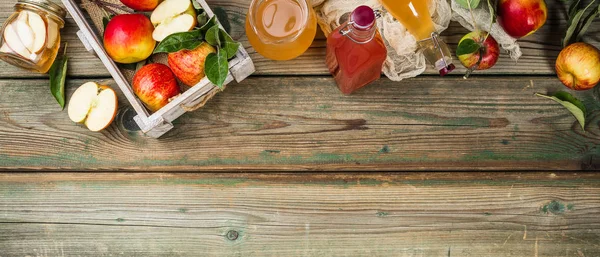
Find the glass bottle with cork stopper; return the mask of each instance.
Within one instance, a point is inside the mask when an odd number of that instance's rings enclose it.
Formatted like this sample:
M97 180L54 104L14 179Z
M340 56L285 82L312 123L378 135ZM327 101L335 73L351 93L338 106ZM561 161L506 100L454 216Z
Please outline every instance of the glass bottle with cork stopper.
M64 27L64 19L66 15L65 9L58 5L48 0L19 0L14 7L15 12L6 20L0 31L0 59L15 66L41 73L46 73L52 65L57 55L60 45L60 29Z
M383 65L387 57L387 50L383 40L376 27L376 16L374 10L367 6L359 6L350 14L350 20L346 22L332 32L327 40L327 46L326 63L338 86L342 93L348 95L374 81L380 78Z

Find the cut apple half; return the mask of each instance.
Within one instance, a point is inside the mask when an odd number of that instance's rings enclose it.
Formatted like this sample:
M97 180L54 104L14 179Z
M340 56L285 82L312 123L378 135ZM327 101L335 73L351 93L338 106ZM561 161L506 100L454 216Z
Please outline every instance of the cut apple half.
M171 19L168 19L156 27L153 33L153 39L160 42L161 41L168 36L175 33L182 32L186 32L192 29L195 25L196 19L191 15L186 13L175 17Z
M5 26L4 34L4 38L6 43L14 52L23 57L28 59L31 55L31 53L20 40L16 30L12 23Z
M155 26L170 18L177 16L186 12L195 17L195 12L191 0L165 0L157 6L155 10L151 13L151 21Z
M46 41L46 24L40 15L31 11L28 16L28 24L32 31L34 35L34 39L32 47L30 51L34 53L38 53L44 49Z
M59 27L58 29L58 24L51 19L48 19L48 36L46 42L46 47L49 49L53 48L55 45L58 38L59 32L58 33Z
M87 82L81 86L74 92L69 101L68 112L69 118L76 123L84 123L89 130L94 131L101 131L110 125L116 116L118 105L117 96L114 90L106 86L101 86L94 82Z

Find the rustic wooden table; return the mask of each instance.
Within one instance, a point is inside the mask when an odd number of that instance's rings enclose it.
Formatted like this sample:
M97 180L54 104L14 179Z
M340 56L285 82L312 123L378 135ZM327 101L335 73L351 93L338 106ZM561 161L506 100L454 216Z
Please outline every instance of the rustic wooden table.
M524 55L517 64L504 54L495 68L463 81L461 68L443 80L430 71L421 77L394 83L384 78L351 96L341 96L324 67L324 41L321 35L306 54L291 62L272 62L258 56L245 39L243 25L249 0L213 0L208 2L251 54L257 67L256 75L220 93L204 108L177 119L176 128L159 140L144 137L122 112L110 128L98 134L72 123L50 95L47 76L32 74L0 62L0 170L0 252L0 256L329 256L600 256L600 174L572 172L599 168L600 108L591 91L577 93L590 112L585 133L568 111L556 103L532 95L565 89L554 75L553 62L561 48L559 42L565 27L565 15L556 0L549 0L549 21L539 32L520 41ZM67 97L85 81L112 81L100 61L86 51L75 35L76 25L69 19L62 33L70 58ZM454 22L444 34L453 49L466 30ZM397 173L403 170L490 170L481 173ZM586 40L600 47L600 23L594 22ZM0 1L0 17L3 21L12 12L13 0ZM491 170L557 170L552 172L518 173L495 172ZM129 105L121 96L121 107Z

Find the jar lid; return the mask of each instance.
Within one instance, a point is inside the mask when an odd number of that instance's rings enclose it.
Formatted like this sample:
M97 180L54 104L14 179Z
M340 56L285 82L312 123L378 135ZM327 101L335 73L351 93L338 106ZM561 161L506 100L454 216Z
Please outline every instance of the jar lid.
M354 26L359 29L368 29L372 27L374 25L375 21L375 14L372 8L368 6L363 5L358 7L353 11L351 15L351 19L354 23Z
M39 7L57 16L64 21L64 20L66 16L66 11L64 8L57 4L49 0L18 0L17 6L18 5L26 5Z

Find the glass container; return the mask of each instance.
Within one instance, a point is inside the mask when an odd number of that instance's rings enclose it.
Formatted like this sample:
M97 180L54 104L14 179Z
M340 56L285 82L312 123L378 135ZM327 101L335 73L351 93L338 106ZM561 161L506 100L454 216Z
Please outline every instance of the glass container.
M41 73L46 73L52 65L57 55L60 45L60 31L64 26L64 19L66 15L65 9L58 5L48 0L19 0L14 7L14 12L5 22L2 27L0 32L2 36L0 40L0 59L15 66Z

